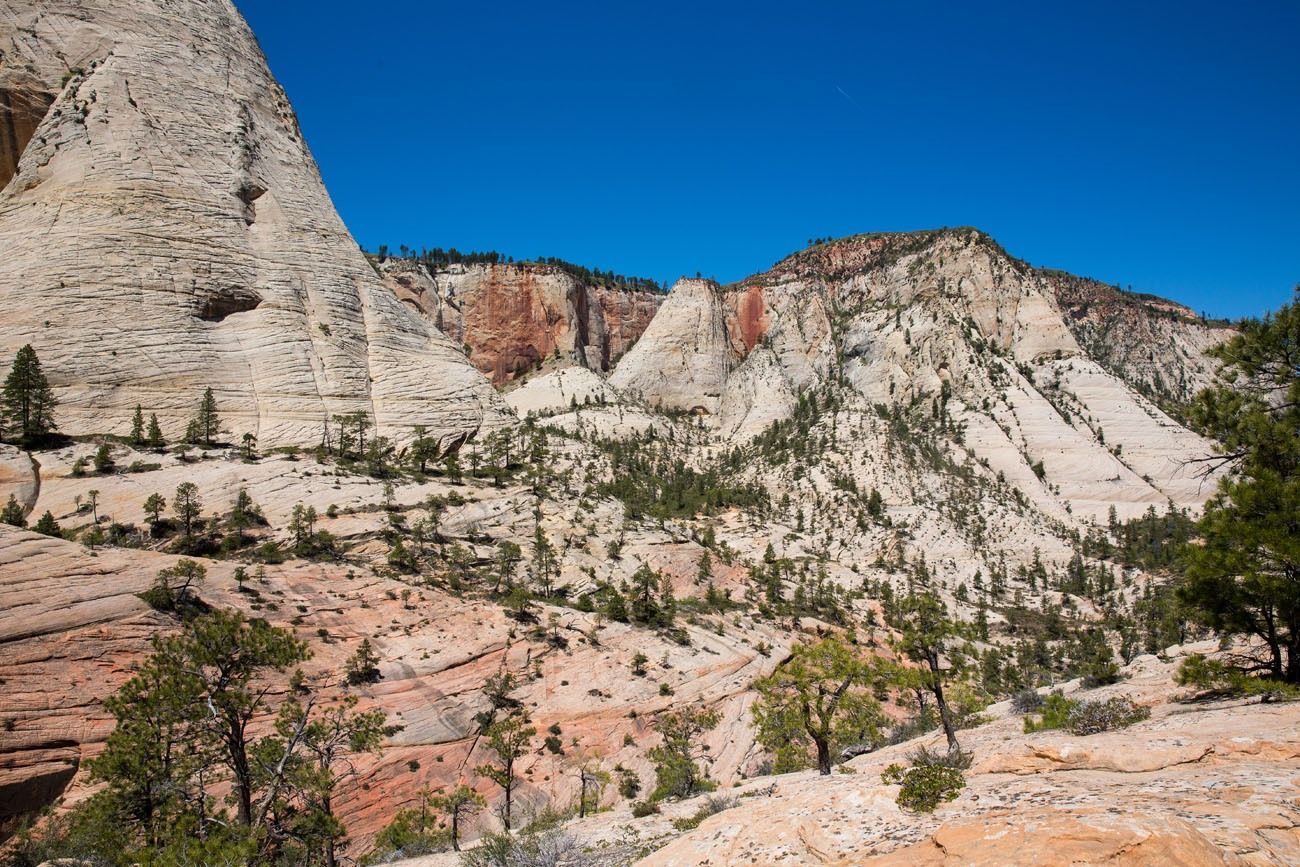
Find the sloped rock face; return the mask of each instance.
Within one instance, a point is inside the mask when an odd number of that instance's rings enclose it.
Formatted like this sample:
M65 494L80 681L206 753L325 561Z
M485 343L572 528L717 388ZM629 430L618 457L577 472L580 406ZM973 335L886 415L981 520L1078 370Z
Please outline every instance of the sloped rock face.
M681 279L674 285L666 302L644 333L641 340L616 368L610 379L611 384L660 408L717 414L729 374L738 360L729 338L720 290L715 282L697 279Z
M531 413L539 415L559 413L567 409L618 402L619 395L604 379L594 372L577 366L552 371L542 376L528 380L525 384L507 393L506 398L507 404L522 418Z
M446 439L460 438L501 417L502 403L455 345L385 290L334 211L285 95L271 76L254 38L229 0L214 2L5 2L1 3L0 88L10 105L1 151L22 152L0 198L0 308L0 353L8 357L25 342L34 345L61 401L59 423L66 432L126 432L134 405L158 414L167 436L178 437L204 388L211 387L232 433L253 432L263 445L317 441L324 418L336 412L370 411L381 431L399 439L417 422ZM29 136L24 126L39 108L43 94L57 94ZM28 109L12 113L21 96Z
M404 259L388 259L380 265L386 283L398 297L468 349L471 361L498 386L558 355L596 371L605 372L635 343L654 316L663 297L657 293L584 282L556 267L531 263L509 264L455 264L436 269Z
M25 81L19 76L9 76L10 80L7 86L0 87L0 188L8 183L16 171L19 158L54 98L54 93L47 91L39 82Z
M1209 382L1214 367L1202 352L1231 332L1209 327L1181 308L1028 266L1011 257L983 233L969 229L846 238L797 253L762 274L725 288L688 280L679 283L637 346L615 369L610 383L656 406L704 413L721 437L746 440L794 413L799 395L840 376L875 406L932 405L934 416L962 427L965 443L979 459L1064 517L1069 511L1090 518L1104 517L1112 505L1125 517L1168 504L1198 506L1211 490L1185 460L1209 452L1210 444L1178 424L1147 398L1181 398Z
M881 784L880 774L890 762L904 762L917 743L894 746L848 762L852 772L820 778L808 772L746 782L736 807L713 817L640 863L661 867L711 864L962 865L1211 865L1292 864L1300 857L1300 813L1295 808L1296 758L1300 753L1300 705L1176 704L1172 676L1175 666L1146 656L1133 662L1130 681L1098 691L1104 696L1125 693L1152 708L1152 719L1122 731L1080 737L1057 731L1025 735L1015 714L962 733L962 746L976 756L960 796L929 814L908 813L895 804L897 787ZM611 826L627 819L612 815Z
M1206 350L1230 338L1235 333L1230 327L1203 319L1184 306L1160 299L1130 294L1103 283L1058 272L1046 272L1046 279L1055 293L1074 337L1092 358L1163 407L1172 408L1212 382L1216 362L1205 355Z

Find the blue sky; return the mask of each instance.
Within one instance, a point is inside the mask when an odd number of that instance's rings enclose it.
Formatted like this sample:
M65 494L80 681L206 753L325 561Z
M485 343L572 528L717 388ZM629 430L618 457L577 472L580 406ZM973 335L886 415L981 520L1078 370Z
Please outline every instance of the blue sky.
M1178 299L1214 315L1257 314L1290 300L1300 267L1300 3L848 3L458 3L237 0L291 98L337 208L360 243L498 250L523 259L550 254L594 267L667 280L698 271L728 281L764 269L812 237L969 224L982 228L1023 259Z

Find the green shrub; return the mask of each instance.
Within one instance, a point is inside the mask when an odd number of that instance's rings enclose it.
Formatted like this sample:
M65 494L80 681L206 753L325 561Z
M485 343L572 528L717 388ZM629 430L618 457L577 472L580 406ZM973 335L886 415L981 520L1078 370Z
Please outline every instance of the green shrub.
M913 766L939 766L962 770L970 769L973 761L973 754L959 748L948 752L933 752L926 747L922 746L908 755L909 760Z
M1069 714L1077 702L1067 698L1059 692L1053 692L1048 696L1039 709L1040 716L1037 721L1027 715L1024 719L1024 732L1029 733L1040 731L1066 728Z
M1024 720L1024 732L1029 733L1054 729L1064 729L1073 734L1083 736L1125 728L1150 717L1150 710L1136 704L1126 696L1117 696L1104 701L1085 701L1069 699L1058 693L1052 693L1044 704L1039 719L1035 720L1027 715Z
M1081 701L1070 712L1067 727L1073 735L1087 735L1125 728L1150 717L1150 708L1139 706L1126 696L1118 696L1105 701Z
M706 797L702 805L691 816L678 819L673 821L673 826L680 831L689 831L699 826L705 819L736 806L738 802L736 798L723 795L713 795Z
M955 800L966 784L963 773L960 769L939 764L924 764L906 768L898 764L891 764L882 774L882 782L889 784L900 784L900 789L896 801L901 808L913 812L929 813L942 803Z
M1254 676L1220 661L1210 659L1200 654L1193 654L1181 663L1176 676L1176 682L1183 686L1190 686L1226 695L1252 696L1257 695L1269 698L1300 699L1300 687L1269 678Z
M646 800L633 803L632 814L634 818L640 818L659 813L660 811L658 804L654 801Z

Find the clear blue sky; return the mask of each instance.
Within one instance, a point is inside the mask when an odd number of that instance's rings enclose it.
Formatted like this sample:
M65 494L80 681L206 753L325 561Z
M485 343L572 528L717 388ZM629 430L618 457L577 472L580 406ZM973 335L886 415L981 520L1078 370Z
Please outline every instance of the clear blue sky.
M1300 8L1295 0L1230 3L1045 3L691 3L337 2L330 0L237 0L292 100L337 207L360 243L496 250L521 258L546 255L663 280L700 271L728 282L767 267L811 237L968 224L980 226L1021 259L1172 297L1215 315L1257 314L1287 301L1300 276Z

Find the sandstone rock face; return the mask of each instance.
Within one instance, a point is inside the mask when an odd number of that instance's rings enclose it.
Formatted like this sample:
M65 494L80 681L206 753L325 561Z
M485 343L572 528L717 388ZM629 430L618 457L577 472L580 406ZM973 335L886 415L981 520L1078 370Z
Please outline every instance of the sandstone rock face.
M1231 332L1209 326L1183 308L1023 264L975 229L854 237L816 246L789 257L764 273L725 288L690 280L679 283L644 336L611 375L610 383L651 405L703 413L719 437L744 441L795 412L799 396L835 377L844 377L870 404L905 407L925 402L963 428L965 441L979 459L1033 495L1051 514L1104 518L1112 505L1123 518L1171 503L1195 508L1212 492L1187 459L1208 454L1212 446L1171 419L1152 400L1181 399L1210 381L1214 366L1202 353Z
M1206 350L1228 339L1235 332L1224 324L1206 321L1184 306L1166 300L1130 294L1106 284L1057 272L1046 272L1046 278L1066 316L1066 322L1077 340L1093 359L1162 406L1187 399L1213 381L1215 361L1204 354Z
M358 775L344 780L335 806L360 847L425 785L433 788L466 780L494 800L500 792L471 770L493 758L481 740L475 715L488 706L482 682L503 667L521 678L517 695L539 729L563 728L563 754L554 754L537 743L521 764L520 810L530 812L575 798L577 764L589 760L632 767L648 783L654 776L644 751L653 743L652 716L675 702L700 702L718 708L723 720L708 739L714 772L723 779L751 771L757 760L749 730L750 682L774 669L792 640L779 626L751 621L720 634L707 622L684 625L689 643L569 608L555 608L561 645L523 628L496 604L381 573L388 546L378 540L388 522L383 481L279 455L251 463L214 456L194 462L116 447L113 456L122 467L144 459L159 467L142 472L76 476L71 469L95 444L80 443L40 454L41 485L35 489L29 457L11 449L0 454L0 500L25 492L38 514L48 509L66 531L79 532L92 524L88 492L97 489L100 524L143 526L142 500L155 490L167 496L183 481L198 485L205 513L222 513L243 488L268 520L267 538L285 541L291 513L298 502L316 508L324 527L350 549L347 562L317 564L295 561L266 567L265 581L250 581L257 594L240 593L233 578L236 561L202 560L209 573L200 593L213 606L239 609L294 631L314 648L307 675L324 680L330 698L345 661L362 637L370 638L381 658L382 681L361 691L364 706L381 708L405 729L387 744L382 755L357 757ZM81 764L100 750L112 724L101 702L129 676L154 634L179 628L176 620L153 611L137 597L176 556L147 549L87 547L0 524L0 832L16 817L65 796L71 804L88 792ZM463 497L438 515L439 531L487 563L501 539L528 546L538 526L561 553L559 581L582 593L596 581L625 581L642 561L665 573L681 597L704 592L695 582L703 547L661 528L629 534L620 559L608 557L609 546L624 535L622 509L615 503L538 502L527 487L494 487L484 479L458 485L397 479L393 507L415 521L429 495ZM734 588L746 570L718 565L717 586ZM653 659L646 677L630 677L631 660L640 651ZM586 457L576 446L553 457L567 469ZM559 370L567 394L569 374L604 385L591 370Z
M1295 809L1296 759L1300 752L1300 705L1171 704L1173 666L1149 658L1135 660L1130 681L1098 691L1101 695L1125 693L1152 707L1152 719L1120 732L1078 737L1059 731L1024 735L1016 714L963 733L962 744L977 758L959 798L928 815L904 812L893 802L897 789L879 782L882 769L917 747L909 743L850 761L853 773L821 778L803 772L757 780L742 786L738 806L717 815L640 863L662 867L712 864L959 865L1212 865L1291 864L1300 859L1300 813ZM584 839L604 839L603 824ZM1073 757L1067 762L1044 761L1041 756Z
M227 426L237 435L252 431L263 445L317 442L323 419L336 412L369 411L382 432L400 439L417 422L451 441L499 420L504 407L456 346L385 290L334 211L285 95L271 76L252 34L229 0L131 3L115 0L0 2L0 91L5 109L0 153L21 153L0 196L0 356L9 357L25 342L34 345L62 404L57 418L65 432L126 432L134 405L158 414L167 436L178 437L205 387L212 387ZM54 100L33 131L26 129L48 96Z
M661 408L717 414L728 376L737 359L729 340L719 286L711 281L696 279L681 279L674 285L667 300L638 343L616 368L610 379L611 384Z
M574 407L616 403L620 398L619 392L598 374L585 368L576 366L558 369L532 379L505 395L506 403L522 418L531 413L540 415L558 413Z
M558 355L595 371L605 372L639 339L664 297L656 293L585 282L555 266L532 263L506 264L453 264L433 269L411 260L392 258L380 264L386 284L405 302L447 334L469 348L470 360L496 384L502 384Z

